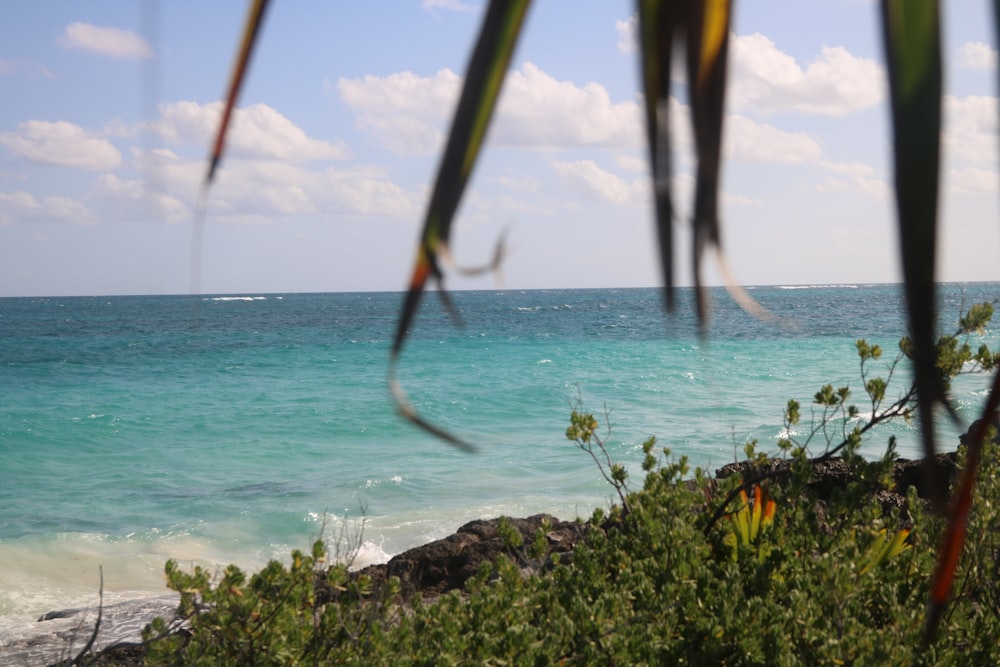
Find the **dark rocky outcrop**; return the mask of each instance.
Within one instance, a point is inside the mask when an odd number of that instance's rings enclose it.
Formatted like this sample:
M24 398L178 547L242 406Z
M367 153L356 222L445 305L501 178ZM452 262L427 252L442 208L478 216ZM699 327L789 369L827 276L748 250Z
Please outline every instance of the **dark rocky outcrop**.
M871 488L872 493L886 503L898 506L905 500L911 487L915 487L919 497L926 499L931 497L929 478L953 480L957 472L957 452L936 455L930 459L911 460L898 458L893 465L892 475L893 487L889 489ZM827 502L836 490L844 488L849 482L857 478L858 468L839 458L811 460L812 473L808 486L820 501ZM762 463L743 461L729 464L717 470L716 479L724 479L738 474L748 480L758 477L765 477L780 486L786 483L791 475L790 462L784 459L770 459Z
M38 633L0 645L0 664L7 666L69 665L91 637L97 618L97 607L77 609L68 609L48 612L38 619ZM179 596L172 593L157 597L106 605L102 610L100 629L94 644L94 652L115 647L107 653L122 656L139 654L140 660L119 662L109 664L141 664L141 630L158 616L171 617L176 610ZM103 664L99 661L87 664Z
M531 544L538 529L547 521L550 527L546 534L548 549L547 559L539 563L529 562L518 553L510 553L503 541L498 530L499 519L477 520L465 524L450 536L409 550L392 558L388 563L370 566L360 571L358 575L368 575L376 585L390 577L399 577L404 596L419 593L426 596L434 596L463 587L466 581L475 574L484 562L491 562L504 553L520 558L522 567L527 571L535 571L550 561L553 553L561 554L561 562L567 562L571 557L573 548L583 535L583 525L575 522L563 521L549 515L540 514L521 519L510 519L510 523L521 535L525 544Z

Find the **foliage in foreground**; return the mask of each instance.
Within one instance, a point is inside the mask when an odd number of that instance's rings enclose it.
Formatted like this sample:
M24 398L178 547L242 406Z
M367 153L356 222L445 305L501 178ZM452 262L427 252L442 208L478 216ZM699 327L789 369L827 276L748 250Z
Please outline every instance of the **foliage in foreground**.
M273 665L328 664L685 664L769 665L792 664L1000 664L1000 580L996 573L1000 534L1000 480L997 448L989 446L957 595L937 643L923 648L920 637L940 520L922 511L918 499L910 497L912 528L905 546L891 544L904 517L884 513L877 500L853 505L854 489L848 488L822 512L808 494L793 496L772 487L776 507L771 525L747 541L732 539L733 523L724 520L705 534L706 501L739 483L734 477L713 491L708 480L696 472L696 483L679 483L688 470L684 460L656 459L654 442L649 441L645 488L629 495L629 513L616 506L606 514L598 510L587 524L587 541L576 549L571 564L555 563L547 573L526 576L509 556L483 567L462 594L454 592L432 602L402 602L395 587L375 592L366 580L352 580L341 564L324 569L321 543L309 555L296 552L287 567L276 562L249 578L232 566L213 586L204 570L186 575L173 566L168 570L171 587L183 593L182 611L189 614L192 637L175 635L149 643L148 664ZM166 626L156 623L146 636L158 636ZM510 548L530 551L531 544Z
M180 610L189 630L181 634L161 619L146 629L147 664L219 665L398 664L713 664L736 665L852 664L1000 664L1000 474L1000 449L987 445L954 600L943 619L935 643L922 642L931 573L943 521L926 510L912 487L905 506L885 506L874 490L891 488L892 441L880 461L864 462L856 452L865 431L890 417L908 418L914 397L912 388L893 401L887 398L888 379L871 376L870 369L882 350L858 340L863 386L872 411L862 422L846 388L823 387L814 397L814 422L798 440L780 440L778 449L793 462L782 485L772 478L712 480L650 439L644 444L644 488L629 492L625 469L609 461L594 415L575 410L566 436L592 456L622 502L594 513L569 563L554 557L538 572L525 573L519 564L540 562L546 550L544 529L528 544L509 525L500 527L510 554L483 566L462 592L453 592L431 601L403 597L396 579L376 588L367 577L350 575L345 564L327 565L324 543L318 541L309 554L295 551L288 566L275 562L250 577L232 565L215 582L203 568L187 574L171 562L167 567L169 586L183 595ZM939 367L946 380L972 368L992 368L1000 358L983 346L974 352L965 339L989 321L993 307L982 303L960 322L958 333L939 339ZM808 447L816 438L826 446L821 458L837 454L855 467L856 474L841 488L821 500L809 486ZM801 406L790 400L785 413L786 426L799 423ZM766 463L750 442L746 449L749 459Z

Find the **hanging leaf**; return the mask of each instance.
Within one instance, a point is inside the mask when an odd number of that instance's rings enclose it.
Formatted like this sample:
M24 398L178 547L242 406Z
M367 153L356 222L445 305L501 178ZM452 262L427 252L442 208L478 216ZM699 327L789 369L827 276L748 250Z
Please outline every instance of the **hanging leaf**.
M407 294L404 300L390 354L389 383L398 411L416 425L461 449L472 450L470 445L419 416L396 378L396 365L428 281L432 279L441 286L443 275L441 268L442 261L448 258L448 246L453 219L483 142L530 0L491 0L466 75L458 105L427 211ZM503 252L499 249L494 258L494 264L499 262ZM449 302L444 301L449 311L454 312Z
M935 325L935 267L942 86L939 9L937 0L882 0L881 4L891 104L894 141L893 148L898 226L911 340L911 353L918 396L918 408L925 458L935 454L933 415L935 407L946 404L944 384L936 368ZM931 480L936 503L940 508L944 501L944 480Z
M706 0L684 3L638 0L641 76L645 98L644 107L650 163L652 168L656 227L666 306L669 311L674 307L673 206L671 187L671 150L669 118L672 53L675 43L684 44L691 118L694 129L697 167L693 213L694 237L692 252L698 316L703 329L708 323L708 294L702 284L701 266L706 250L711 247L716 251L718 264L731 297L746 311L757 317L767 318L771 315L736 284L722 252L718 204L720 181L725 92L732 0Z
M268 4L270 0L253 0L250 7L242 35L241 42L227 92L222 118L218 127L215 140L209 158L209 163L204 182L205 189L211 185L223 155L227 136L232 114L241 89L251 56Z
M669 127L671 59L675 33L679 30L682 9L680 3L668 3L657 0L638 0L638 20L641 76L645 98L644 106L650 163L653 177L654 203L659 252L666 305L669 310L674 308L673 235L673 210L671 188L671 153Z
M724 104L731 11L731 0L708 0L693 4L687 31L687 75L692 121L694 130L697 164L693 218L694 233L693 262L699 322L707 322L708 306L707 293L702 284L701 265L707 245L721 250L718 198L720 186L721 149L723 132Z

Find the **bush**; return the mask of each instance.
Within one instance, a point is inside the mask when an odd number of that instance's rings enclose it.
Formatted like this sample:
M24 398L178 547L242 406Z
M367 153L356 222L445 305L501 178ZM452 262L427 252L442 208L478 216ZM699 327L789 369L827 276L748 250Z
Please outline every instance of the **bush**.
M507 522L499 523L508 554L482 566L464 588L431 600L402 596L394 578L377 588L342 564L328 564L322 540L307 554L295 551L288 566L275 561L250 578L231 565L215 583L202 568L185 574L172 562L167 565L168 586L182 595L178 622L158 621L146 629L147 664L221 665L396 664L714 664L737 665L848 664L1000 664L1000 476L997 445L988 443L953 602L944 616L936 643L926 645L921 638L937 544L945 521L927 509L914 488L896 505L881 501L892 488L893 442L880 460L868 462L856 455L863 434L875 423L909 416L914 396L912 389L887 405L888 380L869 377L867 367L882 351L858 340L863 382L872 417L861 424L847 388L824 387L813 398L821 413L802 441L783 440L777 445L786 463L776 469L752 442L746 446L749 476L711 479L650 439L645 444L643 489L629 492L625 468L610 462L594 416L574 409L566 436L592 456L622 502L593 513L569 563L556 556L527 574L524 563L543 564L546 554L545 526L529 541ZM995 364L998 357L982 347L976 354L957 338L985 325L982 308L953 336L940 339L948 376ZM840 487L821 495L810 481L815 461L829 460L836 454L855 471ZM784 416L789 425L799 419L799 404L790 400ZM824 451L817 459L809 460L809 446L817 437Z

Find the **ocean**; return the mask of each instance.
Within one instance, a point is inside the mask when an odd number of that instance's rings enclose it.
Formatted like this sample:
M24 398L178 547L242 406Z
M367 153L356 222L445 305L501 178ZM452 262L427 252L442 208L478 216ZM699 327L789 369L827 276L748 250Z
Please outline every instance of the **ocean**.
M165 559L220 568L232 562L252 570L324 536L342 553L358 545L355 567L384 560L411 547L445 536L470 519L548 512L562 518L586 517L614 495L589 457L564 438L570 410L578 404L609 421L608 453L632 471L632 487L641 487L641 444L650 434L695 465L713 470L741 456L743 442L755 437L766 451L775 452L787 399L799 399L807 423L811 397L824 384L849 385L861 413L870 413L861 385L855 340L864 337L886 351L868 372L885 375L904 329L901 289L896 284L754 287L749 293L775 316L754 320L716 288L708 336L699 336L690 290L681 289L676 314L664 314L659 289L476 291L451 294L464 325L457 327L429 293L403 354L398 376L421 413L478 447L466 454L417 430L396 415L387 390L387 357L402 294L368 293L0 298L0 641L51 609L97 604L98 568L103 566L105 603L162 594ZM940 286L941 328L952 331L962 306L1000 297L1000 282ZM874 430L862 451L877 457L894 433L901 456L919 457L917 427L900 422ZM954 383L953 397L966 423L983 403L989 379L970 375ZM940 442L952 449L963 427L941 419ZM897 396L909 377L902 365L890 384L889 396ZM971 341L1000 346L997 326Z

